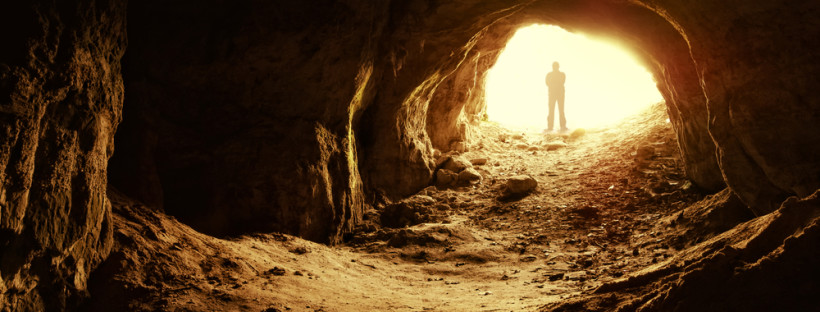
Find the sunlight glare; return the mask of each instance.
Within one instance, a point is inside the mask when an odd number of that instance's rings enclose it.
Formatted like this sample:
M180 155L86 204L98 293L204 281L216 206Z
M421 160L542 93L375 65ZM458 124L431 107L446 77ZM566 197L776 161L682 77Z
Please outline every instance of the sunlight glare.
M566 73L565 113L569 129L606 126L635 114L653 104L663 100L650 73L636 61L632 55L617 46L587 38L582 35L570 33L556 26L532 25L518 30L510 40L494 66L489 70L486 81L486 98L488 119L508 126L519 127L546 128L548 108L547 91L545 76L552 68L553 61L560 62L560 71ZM555 129L559 127L557 107L556 106Z

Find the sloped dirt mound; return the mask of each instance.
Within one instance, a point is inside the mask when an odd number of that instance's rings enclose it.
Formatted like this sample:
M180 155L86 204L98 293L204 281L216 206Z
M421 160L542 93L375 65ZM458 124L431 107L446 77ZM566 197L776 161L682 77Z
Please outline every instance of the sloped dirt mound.
M670 260L623 280L605 284L593 291L568 301L544 307L542 311L780 311L811 310L816 304L816 296L820 291L820 283L816 282L820 274L816 261L820 254L820 197L820 191L804 199L790 198L775 212L744 223L709 240L684 250Z

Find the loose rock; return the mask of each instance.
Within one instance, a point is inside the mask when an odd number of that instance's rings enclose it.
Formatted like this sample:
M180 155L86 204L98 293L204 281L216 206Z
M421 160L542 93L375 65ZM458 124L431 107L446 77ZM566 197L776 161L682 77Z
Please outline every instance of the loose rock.
M380 218L381 225L386 227L399 228L430 221L432 212L430 207L436 203L436 200L431 197L423 195L417 195L402 201L386 206L382 212Z
M482 178L481 174L473 168L467 168L458 174L458 184L462 185L475 184L480 182Z
M519 176L514 176L508 179L504 187L504 196L521 196L527 194L536 188L537 184L536 180L530 176L526 175L517 175Z
M635 157L636 162L642 162L647 160L653 156L654 156L655 152L655 148L652 146L648 145L645 145L638 147L636 151L636 159Z
M446 169L439 169L436 173L436 179L435 186L439 188L444 188L452 186L456 182L458 178L458 174Z
M465 142L453 142L450 147L451 147L451 150L460 152L462 153L467 151L467 144L466 146Z
M580 128L573 130L569 135L569 139L574 140L579 138L584 135L585 135L586 131L586 130L582 128Z
M476 159L471 159L470 162L473 166L479 166L484 165L488 162L487 158L474 158Z
M463 170L467 168L471 168L472 164L467 159L462 156L458 155L454 155L449 157L449 159L443 163L443 167L441 168L451 171L455 173L461 172Z
M564 148L568 146L565 142L561 141L553 141L546 144L545 143L545 148L547 151L551 151L556 150L562 148Z

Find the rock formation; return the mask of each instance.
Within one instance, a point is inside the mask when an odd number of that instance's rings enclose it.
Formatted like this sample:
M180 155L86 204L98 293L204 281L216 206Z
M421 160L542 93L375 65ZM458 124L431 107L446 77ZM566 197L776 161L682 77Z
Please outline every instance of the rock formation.
M44 1L0 5L0 78L3 134L0 155L0 305L4 310L62 309L83 295L86 276L108 252L110 208L106 196L107 175L116 188L209 234L230 235L259 231L280 231L322 242L336 243L360 221L364 208L380 195L398 199L414 193L433 182L435 147L447 152L456 143L469 142L470 124L483 110L483 76L516 28L534 23L545 23L616 40L637 54L656 78L678 136L689 179L704 189L715 191L727 186L759 217L771 212L788 196L808 197L820 187L820 120L817 90L819 25L811 22L820 11L818 2L802 1L787 4L769 1L623 1L605 0L335 1L288 2L207 0L157 1L80 0L69 4ZM807 231L803 239L817 236ZM113 141L121 117L123 122Z
M114 150L114 133L120 120L123 101L123 83L120 60L126 48L125 5L119 1L81 1L56 4L52 2L0 4L0 36L3 46L0 52L0 125L3 135L0 140L0 266L0 311L56 310L76 304L85 293L87 276L109 253L112 238L111 209L106 193L108 160Z

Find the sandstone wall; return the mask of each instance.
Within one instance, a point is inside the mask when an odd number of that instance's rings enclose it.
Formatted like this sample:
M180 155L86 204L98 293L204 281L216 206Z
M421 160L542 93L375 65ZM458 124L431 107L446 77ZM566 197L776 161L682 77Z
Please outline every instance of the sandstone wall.
M63 2L43 1L3 2L0 6L0 126L2 132L0 139L0 311L57 311L75 306L86 293L86 279L91 270L106 257L110 249L112 230L109 201L106 196L106 171L108 158L113 152L113 136L121 117L123 83L120 71L120 59L126 47L124 5L119 1L90 0Z

